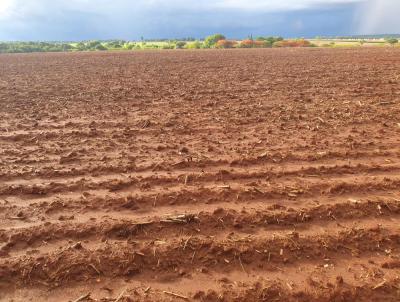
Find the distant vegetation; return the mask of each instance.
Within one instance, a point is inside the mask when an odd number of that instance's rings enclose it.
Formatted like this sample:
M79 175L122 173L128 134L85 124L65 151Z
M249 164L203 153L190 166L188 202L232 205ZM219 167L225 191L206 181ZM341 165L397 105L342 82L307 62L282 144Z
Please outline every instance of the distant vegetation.
M318 47L332 47L336 48L345 47L375 47L396 46L400 46L399 41L400 35L360 35L358 36L334 37L317 37L313 39L309 39L310 42Z
M368 40L375 40L392 38L396 38L400 39L400 34L375 34L371 35L359 35L339 36L329 36L319 37L317 38L328 39L337 39L346 40L350 39L361 40L363 39Z
M204 40L203 47L206 48L212 48L220 41L226 40L226 37L224 35L220 34L214 34L216 35L209 36Z
M57 52L80 51L99 51L112 50L116 51L129 50L164 49L198 49L217 48L221 49L226 48L259 48L282 47L339 47L366 46L370 45L375 46L382 46L389 45L396 46L400 44L397 35L389 36L375 37L359 36L332 38L323 38L319 37L307 40L303 39L285 39L281 37L252 37L242 40L237 40L227 39L223 34L215 34L205 38L204 40L197 40L191 37L173 40L162 39L154 40L146 40L143 38L139 41L112 40L102 41L98 40L77 42L0 42L0 53L18 53L41 52Z
M386 40L387 44L388 42L389 44L394 46L394 45L399 43L399 40L395 38L387 38Z

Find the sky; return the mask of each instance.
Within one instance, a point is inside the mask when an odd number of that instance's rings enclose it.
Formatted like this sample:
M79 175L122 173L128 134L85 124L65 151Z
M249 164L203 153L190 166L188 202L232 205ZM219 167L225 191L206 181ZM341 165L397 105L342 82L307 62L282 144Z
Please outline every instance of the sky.
M396 16L400 9L400 0L0 0L0 40L7 41L23 40L70 41L97 39L116 39L137 40L143 37L147 39L192 37L201 38L214 33L222 33L231 38L244 38L250 35L280 35L286 37L336 36L358 34L395 34L400 28L400 17Z

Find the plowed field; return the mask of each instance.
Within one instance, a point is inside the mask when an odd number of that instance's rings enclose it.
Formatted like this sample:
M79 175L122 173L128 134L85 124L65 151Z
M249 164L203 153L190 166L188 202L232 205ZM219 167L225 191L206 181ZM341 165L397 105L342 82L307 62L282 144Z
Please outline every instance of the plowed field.
M377 49L292 49L124 52L0 55L0 301L338 301L400 301L400 49Z

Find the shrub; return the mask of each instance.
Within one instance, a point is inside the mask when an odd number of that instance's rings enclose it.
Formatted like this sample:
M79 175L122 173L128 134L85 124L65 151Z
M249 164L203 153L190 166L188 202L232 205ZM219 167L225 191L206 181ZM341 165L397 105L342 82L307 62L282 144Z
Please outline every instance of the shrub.
M232 48L236 46L237 42L232 40L224 40L226 39L217 41L216 45L214 46L217 48Z
M123 41L120 41L117 40L113 41L107 41L109 42L105 43L105 47L109 49L117 49L122 48L125 43L127 42Z
M162 49L175 49L176 48L175 44L170 43L162 45Z
M395 38L388 38L387 40L386 38L386 42L393 46L399 42L399 40Z
M267 40L255 40L248 39L241 41L240 46L242 48L264 48L271 47L272 45L272 43Z
M282 37L275 37L272 36L268 37L258 37L257 36L256 41L262 41L269 42L270 46L271 45L276 42L284 40Z
M240 47L243 48L250 48L254 47L254 40L246 39L247 40L242 40L240 44Z
M75 48L80 51L83 51L87 49L86 45L82 42L80 42L76 44Z
M183 49L186 45L187 43L183 41L178 41L177 43L176 41L175 48L178 49Z
M99 44L95 46L94 49L99 51L103 51L107 50L107 48L101 44Z
M86 47L90 49L96 49L97 46L102 44L100 42L100 41L93 40L95 41L90 41L86 43Z
M136 43L131 42L133 43L128 43L124 44L124 48L130 50L135 49L136 47Z
M202 47L202 43L199 41L195 41L191 43L188 43L186 46L187 49L200 49Z
M314 46L308 41L303 39L299 39L297 40L284 40L276 42L272 45L275 47L310 47Z
M145 49L157 49L162 48L162 47L156 44L144 44L143 47Z
M264 41L254 41L254 47L259 48L265 48L272 47L272 43L270 41L266 40Z
M217 34L210 36L206 37L205 41L204 42L204 47L206 48L210 48L214 47L219 40L226 40L225 36L221 34Z

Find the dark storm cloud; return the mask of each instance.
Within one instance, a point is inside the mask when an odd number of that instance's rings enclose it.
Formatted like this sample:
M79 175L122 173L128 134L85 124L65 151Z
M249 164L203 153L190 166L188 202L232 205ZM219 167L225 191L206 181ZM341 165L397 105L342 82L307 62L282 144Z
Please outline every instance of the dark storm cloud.
M139 39L142 35L146 38L168 38L190 36L199 38L215 32L221 32L233 38L241 38L250 34L257 35L261 34L291 36L338 35L354 33L354 17L361 3L369 1L355 0L246 0L163 0L68 0L0 0L0 40L73 40L118 38L129 39Z

